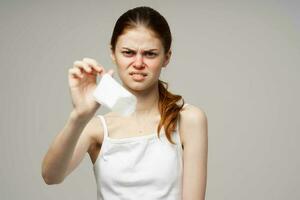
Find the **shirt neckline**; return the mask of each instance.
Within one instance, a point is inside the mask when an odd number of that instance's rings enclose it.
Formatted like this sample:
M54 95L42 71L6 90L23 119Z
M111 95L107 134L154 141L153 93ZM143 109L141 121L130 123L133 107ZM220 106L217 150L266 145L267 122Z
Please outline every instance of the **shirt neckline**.
M112 138L109 136L107 134L105 139L113 143L122 143L138 141L143 140L155 138L158 138L158 135L156 131L155 133L149 134L138 136L129 137L121 138ZM164 131L161 131L159 137L164 136Z

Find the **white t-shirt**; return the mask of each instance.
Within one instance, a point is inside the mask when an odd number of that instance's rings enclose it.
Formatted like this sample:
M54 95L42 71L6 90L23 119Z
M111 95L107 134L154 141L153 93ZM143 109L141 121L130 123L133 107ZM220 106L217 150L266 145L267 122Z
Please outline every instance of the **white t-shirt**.
M150 135L138 136L118 139L110 138L105 120L102 115L97 115L100 117L104 130L104 136L101 149L97 159L93 166L94 173L97 185L97 200L181 200L182 196L183 154L178 125L172 135L173 140L177 145L172 144L167 140L164 129L161 129L159 138L156 133Z

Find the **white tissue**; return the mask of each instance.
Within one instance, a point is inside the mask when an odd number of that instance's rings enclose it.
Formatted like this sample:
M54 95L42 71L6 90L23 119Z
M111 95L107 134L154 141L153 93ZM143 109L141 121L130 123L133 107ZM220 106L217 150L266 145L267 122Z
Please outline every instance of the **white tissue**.
M118 113L123 116L127 116L134 112L136 108L136 104L137 100L135 96L127 90L121 85L110 75L106 73L102 77L94 92L93 91L93 95L96 101L103 105L107 107L111 110Z

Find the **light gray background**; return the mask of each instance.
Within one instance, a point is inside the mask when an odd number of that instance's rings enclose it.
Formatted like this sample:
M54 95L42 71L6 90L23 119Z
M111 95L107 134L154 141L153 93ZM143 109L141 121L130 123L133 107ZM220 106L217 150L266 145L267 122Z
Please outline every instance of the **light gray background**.
M300 109L299 80L300 28L299 1L170 1L109 1L83 0L61 1L8 0L1 1L0 12L1 93L0 188L0 200L25 199L62 199L67 200L96 199L96 185L88 153L80 165L62 184L49 186L44 183L41 174L41 161L54 137L62 129L72 108L67 79L68 68L72 67L74 61L87 57L94 58L108 69L113 66L109 56L109 41L115 21L124 12L130 8L142 5L148 5L158 10L169 22L173 36L173 55L167 69L162 75L162 79L169 82L171 91L183 95L186 101L203 109L207 113L209 128L209 144L207 200L293 200L300 199L299 184L299 117ZM107 112L106 108L100 108L99 115Z

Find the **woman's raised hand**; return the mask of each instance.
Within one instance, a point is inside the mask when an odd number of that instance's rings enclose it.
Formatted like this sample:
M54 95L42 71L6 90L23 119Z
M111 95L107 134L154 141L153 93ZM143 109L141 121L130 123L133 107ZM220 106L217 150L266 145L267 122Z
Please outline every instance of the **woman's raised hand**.
M73 107L73 112L75 112L78 117L88 117L86 118L92 117L99 107L101 105L97 102L96 102L93 96L93 93L96 87L97 81L97 75L103 76L106 72L103 66L99 65L96 60L89 58L85 58L81 61L75 61L72 68L69 69L68 78L69 82L69 86L71 94ZM114 72L111 68L108 72L112 76Z

